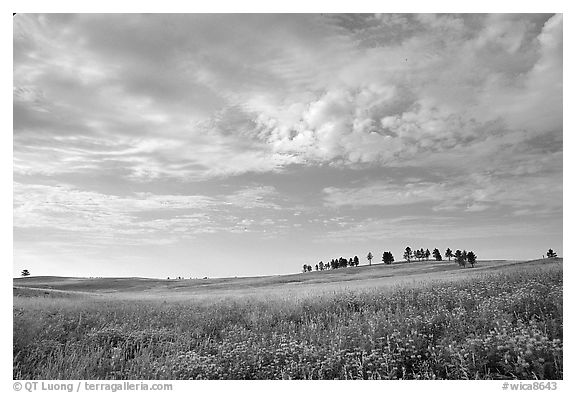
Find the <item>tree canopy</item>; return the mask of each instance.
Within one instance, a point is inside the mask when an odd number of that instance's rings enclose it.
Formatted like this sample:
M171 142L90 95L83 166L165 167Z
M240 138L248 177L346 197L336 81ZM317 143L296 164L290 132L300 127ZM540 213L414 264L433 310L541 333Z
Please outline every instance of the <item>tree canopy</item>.
M387 251L383 253L382 261L386 264L390 264L395 261L392 253L393 252Z

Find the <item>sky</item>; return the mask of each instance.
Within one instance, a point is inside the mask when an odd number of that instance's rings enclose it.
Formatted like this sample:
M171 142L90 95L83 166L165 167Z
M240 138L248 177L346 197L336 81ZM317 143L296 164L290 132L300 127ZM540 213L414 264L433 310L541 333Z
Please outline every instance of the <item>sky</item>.
M474 250L479 259L536 259L552 248L562 256L563 171L562 60L563 21L561 14L351 14L105 14L17 14L13 29L13 200L14 275L27 268L34 275L93 276L198 277L244 276L295 273L305 264L358 255L363 265L369 250L379 262L384 251L391 251L399 261L405 247Z

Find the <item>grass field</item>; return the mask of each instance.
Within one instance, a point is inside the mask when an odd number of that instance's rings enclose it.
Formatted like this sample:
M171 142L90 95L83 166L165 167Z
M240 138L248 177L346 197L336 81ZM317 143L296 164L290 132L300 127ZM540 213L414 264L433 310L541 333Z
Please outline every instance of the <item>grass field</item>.
M414 262L410 264L379 265L283 276L201 280L107 279L84 279L53 277L37 277L14 280L14 320L13 375L15 379L396 379L513 379L562 379L562 263L562 259L527 261L481 261L476 268L459 269L453 262Z

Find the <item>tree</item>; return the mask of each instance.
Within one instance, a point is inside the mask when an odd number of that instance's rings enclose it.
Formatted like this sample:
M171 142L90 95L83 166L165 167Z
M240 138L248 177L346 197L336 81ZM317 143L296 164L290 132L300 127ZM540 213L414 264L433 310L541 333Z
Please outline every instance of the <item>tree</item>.
M410 247L406 247L403 257L407 262L410 262L412 258L413 257L411 248Z
M30 276L30 274L29 270L25 269L23 271L22 269L21 276L24 277Z
M428 250L430 249L426 249L425 253L425 257L427 261L428 261L431 254L432 253Z
M466 266L467 254L459 250L457 250L455 254L455 257L458 264L459 265L463 267L465 267Z
M358 256L354 256L354 261L353 259L354 263L354 266L359 266L359 260Z
M370 251L367 255L367 260L369 261L369 265L371 266L371 262L373 258L373 256L371 252Z
M449 248L447 248L445 253L445 257L448 258L449 262L451 259L451 257L455 256L454 255L451 249Z
M550 258L557 258L557 254L551 249L549 249L547 253L547 257Z
M416 259L420 260L421 259L421 255L420 250L417 249L414 253Z
M386 264L391 264L394 260L393 254L389 251L383 253L382 261Z
M321 271L325 270L324 269L324 265L323 261L320 261L318 265Z
M442 257L440 251L436 248L435 247L432 254L436 261L442 261Z
M353 258L351 257L348 262L348 266L352 267L355 266L354 263Z
M338 268L338 265L336 260L334 259L332 259L330 263L330 265L331 269L335 269Z
M305 264L303 266L303 271L304 273L308 271L308 266L309 265Z
M312 267L313 266L309 265L307 267L308 272L311 272L312 271Z
M421 248L420 251L420 256L421 260L425 258L425 252L423 248Z
M319 266L317 263L315 266L315 270L318 271L319 270Z
M458 264L458 258L462 256L462 252L460 250L456 250L456 251L453 256L454 256L456 264L457 262Z
M467 253L467 260L468 262L471 266L473 268L476 262L476 258L477 258L473 251L471 251Z

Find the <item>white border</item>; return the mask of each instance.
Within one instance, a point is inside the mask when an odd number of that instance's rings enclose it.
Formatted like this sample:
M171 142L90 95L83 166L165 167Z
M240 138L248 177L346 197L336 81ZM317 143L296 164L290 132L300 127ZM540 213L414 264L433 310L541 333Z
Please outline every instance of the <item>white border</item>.
M388 2L381 0L356 0L347 2L323 0L299 0L276 2L261 0L212 0L208 2L186 2L174 0L126 2L107 0L88 2L65 0L37 0L19 1L10 0L2 2L0 39L4 61L0 63L2 68L2 103L5 110L2 120L3 126L0 138L1 179L3 187L1 194L1 249L4 269L2 291L2 315L8 320L2 325L1 360L2 384L6 391L12 391L12 296L11 285L13 256L12 251L12 132L12 63L7 60L8 56L12 57L12 17L10 12L51 12L112 12L116 13L133 12L226 12L235 13L258 12L482 12L518 12L522 13L543 12L560 12L564 14L564 51L564 108L570 108L574 103L573 91L574 79L571 70L576 69L574 62L573 2L552 0L538 2L490 0L471 2L438 0L430 1L408 1ZM324 381L306 382L252 381L248 382L222 381L189 382L174 381L175 392L205 389L221 391L233 391L267 392L271 389L287 391L297 388L303 392L323 389L342 392L355 388L377 391L392 389L452 392L484 392L501 391L501 381L416 381L393 381L385 382L363 381L354 382L354 387L347 382ZM572 201L576 200L574 189L574 158L571 154L574 144L573 111L564 111L564 201L564 245L571 243L567 239L574 239L573 223L574 213ZM564 343L564 381L559 382L559 391L573 391L576 386L574 382L574 339L571 333L574 327L573 313L565 312ZM565 303L571 308L574 297L573 281L574 269L568 247L564 247L565 256L564 292Z

